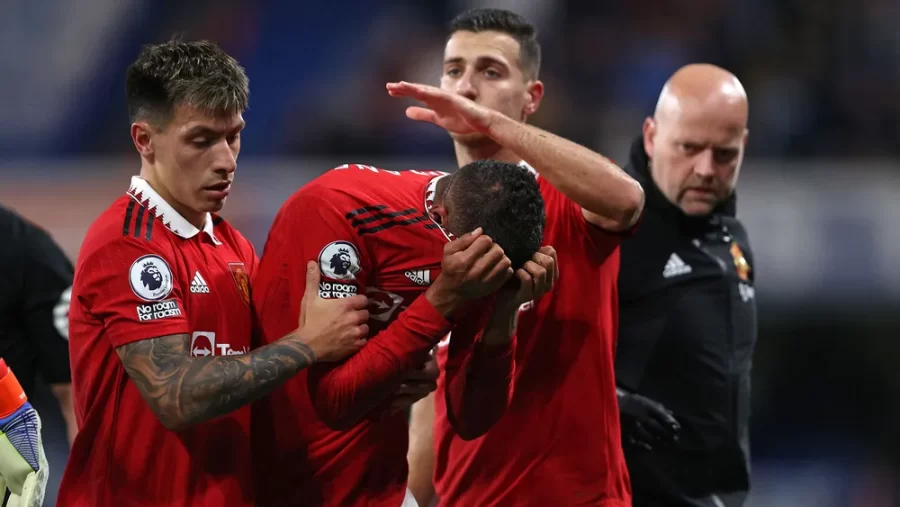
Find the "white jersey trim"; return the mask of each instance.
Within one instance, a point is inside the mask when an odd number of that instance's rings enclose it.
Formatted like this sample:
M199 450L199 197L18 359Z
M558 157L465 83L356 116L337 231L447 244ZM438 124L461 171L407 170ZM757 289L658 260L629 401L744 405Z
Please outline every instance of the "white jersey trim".
M182 238L189 239L194 237L201 232L179 213L168 203L143 179L138 176L132 176L128 194L136 201L147 208L156 216L160 218L166 228ZM208 212L205 217L202 232L206 232L216 245L222 244L214 235L212 215Z

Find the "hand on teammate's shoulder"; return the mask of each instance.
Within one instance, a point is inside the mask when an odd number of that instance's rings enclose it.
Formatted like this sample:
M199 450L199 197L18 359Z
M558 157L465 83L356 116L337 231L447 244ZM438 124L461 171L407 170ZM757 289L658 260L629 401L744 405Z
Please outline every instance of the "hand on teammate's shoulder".
M367 342L369 314L367 310L368 300L364 295L355 295L347 298L329 299L322 298L319 293L319 283L321 276L317 262L310 261L307 266L307 284L301 306L299 321L299 334L316 355L317 361L337 361L343 359L359 350Z

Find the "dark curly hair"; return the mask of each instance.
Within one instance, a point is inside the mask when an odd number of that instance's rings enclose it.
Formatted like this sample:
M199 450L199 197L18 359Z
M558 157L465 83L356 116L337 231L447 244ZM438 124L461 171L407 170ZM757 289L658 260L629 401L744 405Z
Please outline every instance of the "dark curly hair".
M507 34L519 43L520 52L519 59L522 68L530 79L537 79L541 64L541 47L537 40L537 33L536 28L520 15L508 10L489 8L475 8L462 13L452 20L449 26L448 40L457 31L467 31L477 33L487 31L492 31Z
M450 176L446 198L447 210L454 234L461 235L479 227L502 248L515 269L522 267L542 245L545 222L544 202L534 175L526 169L518 165L492 160L479 160L466 165Z
M218 115L229 115L246 111L249 101L249 81L244 69L213 42L173 40L162 44L145 46L139 56L126 70L126 95L130 121L146 120L161 128L167 124L178 105L188 104Z

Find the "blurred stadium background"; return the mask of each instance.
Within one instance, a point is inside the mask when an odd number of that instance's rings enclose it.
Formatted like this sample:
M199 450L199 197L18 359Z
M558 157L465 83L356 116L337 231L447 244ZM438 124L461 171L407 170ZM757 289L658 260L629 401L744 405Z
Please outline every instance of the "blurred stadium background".
M734 72L747 87L751 109L750 146L739 186L739 215L748 226L755 249L761 323L755 362L752 430L754 488L748 506L900 506L900 264L900 0L645 0L628 2L541 0L314 1L6 0L0 24L0 201L48 229L74 260L88 224L127 187L140 164L129 137L123 90L124 70L143 44L176 36L213 39L243 63L251 79L251 99L235 191L223 213L262 250L269 225L279 205L295 188L331 167L347 161L402 168L453 169L452 145L442 130L405 119L404 104L388 97L383 84L398 79L434 83L439 79L444 26L458 11L478 5L515 9L537 23L544 49L543 77L548 94L533 123L587 145L623 162L666 77L684 63L703 61L719 64ZM55 482L65 465L64 427L47 395L39 400Z

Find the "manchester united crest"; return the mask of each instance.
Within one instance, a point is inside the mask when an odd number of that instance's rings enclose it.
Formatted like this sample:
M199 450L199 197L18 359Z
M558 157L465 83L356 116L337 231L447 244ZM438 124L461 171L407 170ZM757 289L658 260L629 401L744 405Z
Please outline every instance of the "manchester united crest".
M751 268L737 242L733 242L730 249L730 252L733 258L737 273L740 279L744 281L748 281Z
M234 262L228 264L240 295L243 302L249 306L251 302L250 295L250 286L249 277L247 274L244 263L240 262Z

